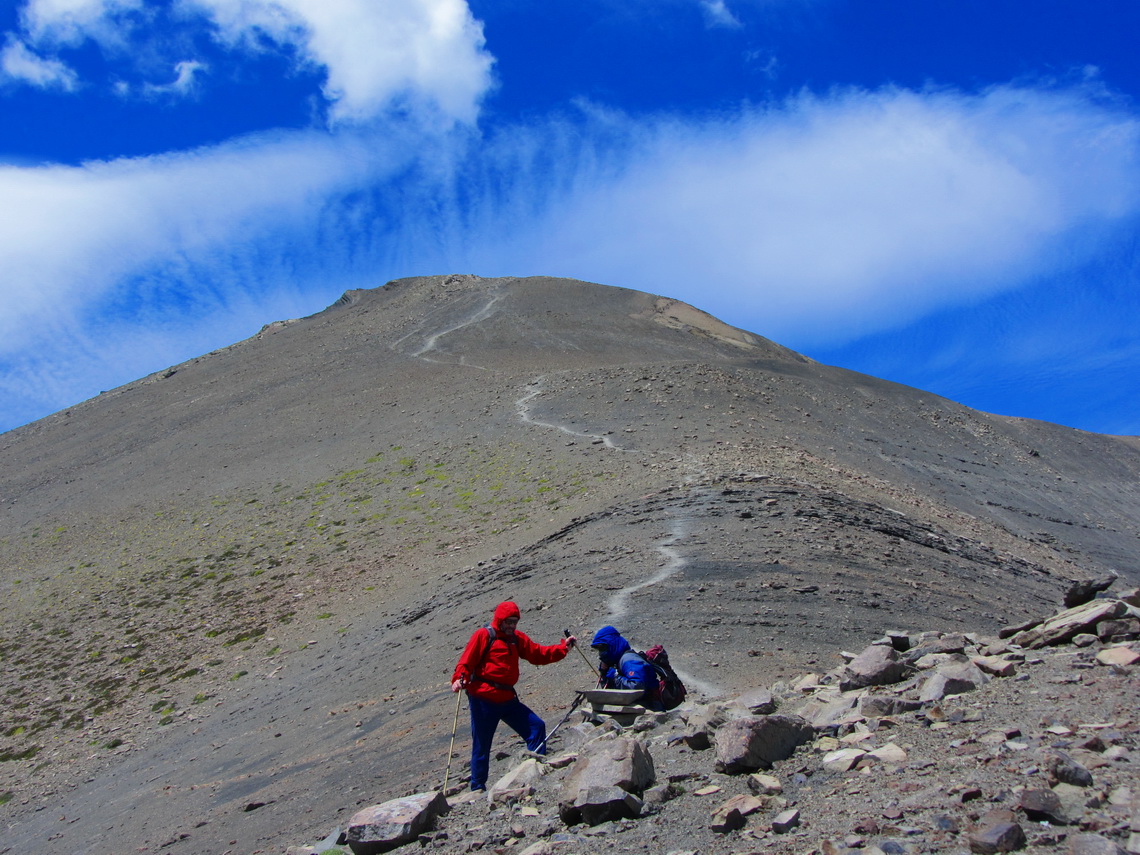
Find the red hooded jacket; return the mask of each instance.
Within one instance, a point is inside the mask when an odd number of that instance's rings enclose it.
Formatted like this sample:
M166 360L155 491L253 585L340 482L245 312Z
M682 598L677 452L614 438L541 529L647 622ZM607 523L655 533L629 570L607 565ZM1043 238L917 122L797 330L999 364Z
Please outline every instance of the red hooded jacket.
M495 703L504 703L515 697L513 686L519 681L519 657L535 665L549 664L562 660L570 651L564 639L557 645L547 646L538 644L517 629L510 636L500 627L503 619L520 617L520 611L515 603L506 600L496 607L491 625L496 637L492 643L487 627L481 627L473 633L455 668L452 680L463 679L467 684L467 692L472 696Z

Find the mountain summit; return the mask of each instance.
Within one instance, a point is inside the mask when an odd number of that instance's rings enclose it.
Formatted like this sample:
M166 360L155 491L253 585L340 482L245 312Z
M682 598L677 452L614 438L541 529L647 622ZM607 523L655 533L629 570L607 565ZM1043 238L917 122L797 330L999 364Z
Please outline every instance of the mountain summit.
M503 598L519 602L528 634L547 644L568 628L580 635L611 622L642 646L662 641L694 690L712 697L767 683L812 666L840 645L858 649L888 628L990 629L1051 611L1072 581L1114 574L1140 582L1140 447L1136 441L977 412L935 395L818 363L669 298L572 280L451 276L402 279L375 290L353 291L317 316L271 324L246 341L162 371L0 437L3 722L0 774L13 841L43 841L49 814L68 851L158 850L172 829L153 826L159 814L198 829L171 852L222 852L236 838L251 851L279 834L295 839L343 809L439 783L454 704L445 684L462 643ZM527 700L540 712L562 710L588 674L569 661L525 675ZM86 804L83 831L57 820Z

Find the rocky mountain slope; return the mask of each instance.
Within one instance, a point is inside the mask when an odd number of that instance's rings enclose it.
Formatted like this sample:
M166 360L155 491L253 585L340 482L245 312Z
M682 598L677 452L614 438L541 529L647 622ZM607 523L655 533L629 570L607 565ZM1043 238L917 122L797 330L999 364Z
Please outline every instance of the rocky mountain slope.
M1140 596L1133 588L1126 602L1108 598L1066 610L1040 627L1002 638L939 632L891 633L827 674L809 674L721 701L683 704L671 712L644 713L622 728L585 704L554 738L557 752L537 758L512 739L495 767L505 772L484 794L451 787L445 801L439 793L418 794L360 810L319 844L289 847L287 855L317 855L424 846L442 854L482 851L542 855L564 852L805 853L860 855L1017 851L1044 855L1140 852L1140 728L1135 707L1140 657Z
M1137 441L979 413L923 392L821 365L668 298L567 280L451 276L404 280L348 295L320 315L271 325L247 341L162 372L0 437L0 680L3 685L0 790L9 847L58 834L50 851L276 851L359 804L440 781L454 703L444 684L460 648L502 598L521 603L524 628L540 642L614 622L643 646L664 640L693 687L710 699L831 665L838 647L858 649L889 626L985 631L1051 610L1070 580L1115 572L1134 583L1140 576L1140 451ZM525 675L524 697L548 717L564 710L588 672L570 660Z

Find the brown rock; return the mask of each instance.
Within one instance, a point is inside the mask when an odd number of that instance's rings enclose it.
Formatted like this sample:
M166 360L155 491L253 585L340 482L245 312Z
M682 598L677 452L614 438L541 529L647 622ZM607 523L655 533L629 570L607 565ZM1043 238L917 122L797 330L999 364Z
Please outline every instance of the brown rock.
M810 741L814 734L812 727L802 717L777 714L728 722L715 732L716 762L717 771L730 773L749 772L770 768L773 763L791 756L798 746Z
M1069 822L1063 810L1061 798L1050 789L1038 788L1024 790L1020 796L1018 806L1031 821L1045 821L1063 825Z
M1140 654L1126 646L1104 648L1096 654L1096 660L1103 665L1113 665L1121 667L1127 667L1136 664L1140 659Z
M979 855L993 855L993 853L1014 851L1023 848L1026 843L1026 837L1021 826L1014 822L996 822L969 834L968 839L970 850Z
M393 800L358 811L349 821L346 837L347 843L355 855L375 855L398 847L413 841L424 831L431 827L436 817L448 810L448 804L442 792L434 791Z
M999 656L976 656L971 660L975 665L984 672L999 677L1009 677L1016 675L1016 667L1015 663Z
M742 828L746 823L746 817L762 809L765 805L765 801L754 796L743 794L739 794L731 798L713 812L710 824L710 829L719 833L724 833Z
M631 808L624 798L609 791L616 788L638 796L656 781L652 757L641 741L628 737L617 737L586 744L563 784L559 800L559 812L565 822L572 824L582 818L581 803L592 806L607 805L611 807L599 807L591 816L608 811L618 813ZM610 805L621 800L626 807ZM593 796L585 795L591 790L595 791Z
M1099 835L1093 834L1079 834L1071 836L1068 840L1067 855L1126 855L1125 850L1112 841Z
M780 813L772 820L771 825L772 831L778 834L786 833L799 825L800 813L797 809L789 809Z
M1066 610L1049 618L1041 624L1014 637L1014 642L1024 647L1033 649L1067 642L1079 633L1093 631L1101 621L1119 617L1125 613L1128 607L1122 602L1115 600L1095 600L1089 603Z
M962 693L975 690L991 679L972 663L952 663L941 666L926 679L919 694L922 701L937 701L949 695Z
M906 678L913 670L894 648L886 645L872 645L863 651L847 665L840 681L840 690L845 691L873 686L896 683Z

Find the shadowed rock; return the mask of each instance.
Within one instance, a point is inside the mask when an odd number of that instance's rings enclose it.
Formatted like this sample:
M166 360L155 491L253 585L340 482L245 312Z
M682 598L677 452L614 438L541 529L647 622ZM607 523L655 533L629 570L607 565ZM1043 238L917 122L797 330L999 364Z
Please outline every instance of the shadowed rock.
M1118 578L1114 573L1096 579L1075 581L1064 594L1063 603L1066 608L1071 608L1085 604L1093 600L1097 594L1108 589Z
M401 846L414 840L432 825L436 818L448 810L447 802L442 792L436 791L396 799L358 811L349 821L346 837L347 843L355 855L375 855Z
M785 759L793 753L797 747L811 740L815 732L810 724L802 717L778 714L768 716L730 721L715 732L716 770L730 774L770 768L772 763Z
M569 825L584 819L583 806L589 805L593 819L614 810L626 810L631 803L612 792L615 788L639 796L655 782L654 764L651 756L642 742L630 737L604 738L586 744L562 786L559 802L560 817ZM619 801L627 808L616 807Z
M896 649L886 645L871 645L863 651L847 665L840 683L841 690L846 691L867 687L896 683L904 679L913 670Z

